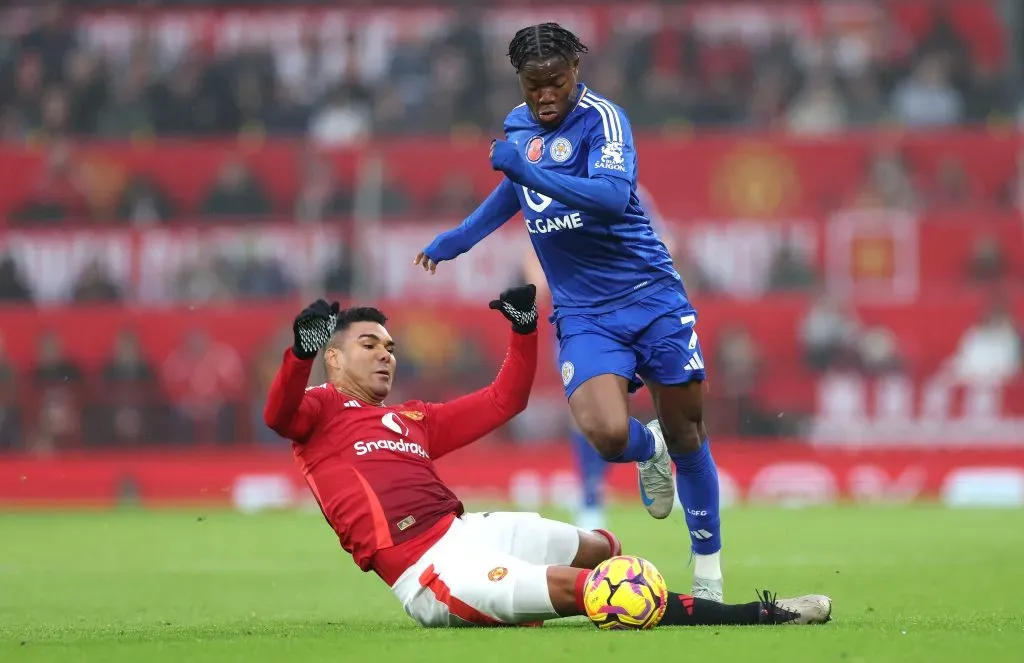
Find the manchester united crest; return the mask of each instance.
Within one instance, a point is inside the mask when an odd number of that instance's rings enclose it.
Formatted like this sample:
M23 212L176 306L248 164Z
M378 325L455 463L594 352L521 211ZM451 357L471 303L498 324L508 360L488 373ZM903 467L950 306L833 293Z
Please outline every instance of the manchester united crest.
M488 574L488 579L493 582L497 582L503 579L507 575L508 571L506 567L499 566L492 569Z

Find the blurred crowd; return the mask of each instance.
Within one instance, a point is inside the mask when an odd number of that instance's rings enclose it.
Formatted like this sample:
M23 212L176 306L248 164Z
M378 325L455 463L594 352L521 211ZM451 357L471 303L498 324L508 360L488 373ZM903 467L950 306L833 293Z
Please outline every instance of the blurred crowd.
M38 336L33 365L20 372L10 360L0 335L0 451L26 451L43 455L63 450L106 447L260 443L273 448L286 444L262 425L262 410L283 350L291 344L291 330L286 328L266 340L253 357L243 357L236 348L195 329L169 355L156 362L146 357L134 330L125 327L112 341L108 359L96 370L88 370L65 351L59 331L51 330ZM770 349L758 345L755 330L733 325L719 335L706 359L713 378L707 398L709 423L720 437L757 439L800 436L813 419L814 396L780 410L772 405L771 390L785 390L805 375L810 388L814 377L829 374L856 375L866 378L913 376L923 368L961 385L1002 386L1024 378L1024 347L1020 325L1002 300L995 299L988 311L965 330L955 350L937 366L914 366L913 339L902 338L883 326L863 323L848 304L825 294L811 307L797 326L803 365L786 366L782 375L771 361ZM390 329L403 345L392 399L398 401L430 394L431 400L445 400L487 385L499 363L469 336L446 327L444 322L425 319ZM568 412L558 388L538 386L542 396L533 399L527 412L501 431L503 439L526 442L549 439L568 433ZM633 404L636 416L654 416L649 401L642 399ZM310 384L325 382L322 366L317 362Z
M181 221L239 228L287 219L311 229L328 226L344 234L364 192L316 148L359 145L393 136L491 136L521 97L505 52L510 34L497 39L479 6L471 1L434 31L405 33L368 68L358 32L339 40L310 29L286 44L254 42L242 49L169 49L150 30L126 31L126 48L102 48L75 24L75 10L90 6L117 6L117 0L33 3L17 31L0 19L0 143L45 146L46 164L40 182L15 200L4 225L35 230L95 226L151 229ZM1022 89L1012 60L978 59L959 25L935 2L928 29L913 39L885 14L870 26L872 48L863 52L827 34L816 47L779 35L724 33L713 38L684 22L618 23L583 62L582 80L625 107L637 132L770 130L806 136L885 127L919 130L983 123L998 127L1018 113ZM40 334L31 364L19 371L0 338L0 450L27 450L40 455L69 448L241 443L284 444L260 423L265 394L291 334L285 328L250 357L196 329L167 357L148 358L134 329L126 328L112 341L107 362L90 369L63 350L62 329ZM809 305L795 325L800 357L781 373L755 329L732 324L708 344L708 412L714 435L753 438L801 435L814 415L814 384L833 371L870 378L941 373L963 383L992 384L1023 379L1021 324L1000 288L1021 274L997 236L978 232L966 263L956 266L965 290L994 293L988 311L967 326L955 351L922 367L913 338L859 318L852 303L828 291L823 264L800 246L782 242L769 261L764 294L799 294ZM819 201L821 210L869 208L920 212L1018 214L1024 207L1024 158L992 168L1001 180L979 187L977 175L952 148L926 170L895 148L880 148L832 200ZM191 139L204 137L295 138L295 188L282 198L239 155L226 159L193 204L166 183L129 171L116 184L97 187L96 167L78 162L79 139ZM277 255L209 250L167 272L164 300L193 304L302 298L308 289L344 297L355 291L364 254L345 238L312 282L300 280ZM403 339L395 399L427 394L440 400L484 385L499 362L463 330L425 319L391 331ZM481 201L468 173L451 170L437 189L418 195L385 171L374 190L379 217L458 220ZM66 299L74 304L130 304L139 294L99 255L72 275ZM502 434L516 441L547 439L565 432L569 416L557 382ZM688 252L686 223L674 223L677 266L694 298L730 292ZM13 253L0 252L0 304L29 304L44 300ZM144 2L142 8L202 5L195 0ZM773 396L782 391L803 396L781 408ZM648 400L638 399L637 416L653 416ZM318 365L312 381L324 380Z
M370 68L356 66L355 50L365 47L352 32L340 44L311 29L289 46L255 45L213 53L194 48L167 54L145 29L131 35L131 45L113 55L92 45L74 28L70 12L59 3L44 3L25 30L7 36L0 52L0 139L10 141L85 136L113 138L250 134L308 137L319 144L343 145L389 135L496 133L506 113L521 100L506 53L508 39L491 38L479 10L469 6L431 37L403 37ZM711 39L687 26L619 26L583 63L583 80L627 109L635 129L709 128L774 128L802 134L825 134L851 128L893 124L913 128L940 127L1014 116L1021 92L1009 68L975 59L957 26L936 2L931 28L921 39L911 39L883 14L872 30L870 52L859 53L825 37L816 50L801 49L782 32L769 39L745 39L741 32Z

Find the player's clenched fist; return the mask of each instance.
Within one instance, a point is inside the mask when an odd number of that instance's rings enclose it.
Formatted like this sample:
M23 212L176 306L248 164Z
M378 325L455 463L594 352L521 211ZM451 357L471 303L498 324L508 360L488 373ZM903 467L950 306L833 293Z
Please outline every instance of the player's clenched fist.
M490 302L489 308L497 310L512 323L512 327L515 332L522 334L528 334L536 331L538 319L538 310L536 304L536 287L533 283L523 286L511 288L501 293L499 298Z
M335 330L340 306L338 302L329 304L323 299L319 299L299 313L293 322L294 344L292 350L296 357L303 359L310 359L316 355L319 350L327 344Z
M510 171L515 172L522 162L522 158L517 149L516 145L504 140L492 140L489 153L489 157L493 170L498 171Z

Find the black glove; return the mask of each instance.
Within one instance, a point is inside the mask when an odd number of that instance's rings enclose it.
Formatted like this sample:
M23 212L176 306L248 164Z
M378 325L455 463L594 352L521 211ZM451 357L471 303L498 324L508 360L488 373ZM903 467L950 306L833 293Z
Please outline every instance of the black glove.
M299 359L310 359L316 356L317 352L326 345L335 330L340 306L337 301L329 305L324 299L318 299L299 314L295 319L293 324L294 340L293 352Z
M538 311L536 304L536 286L532 284L508 289L501 293L498 299L490 302L489 308L500 311L512 324L512 328L516 333L527 334L531 333L537 329Z

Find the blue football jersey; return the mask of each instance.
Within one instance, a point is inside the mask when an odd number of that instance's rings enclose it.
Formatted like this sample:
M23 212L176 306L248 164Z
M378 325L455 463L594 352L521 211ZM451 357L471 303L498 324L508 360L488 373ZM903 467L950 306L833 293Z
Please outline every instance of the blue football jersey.
M625 113L621 109L581 84L578 89L577 103L563 122L554 130L547 130L536 121L525 104L516 107L506 118L504 128L507 140L515 145L533 166L575 177L611 176L629 181L631 190L629 203L623 213L604 217L572 208L522 185L514 185L530 238L548 281L556 314L601 313L624 307L673 282L682 285L666 247L653 228L651 221L637 194L637 161L631 129Z

